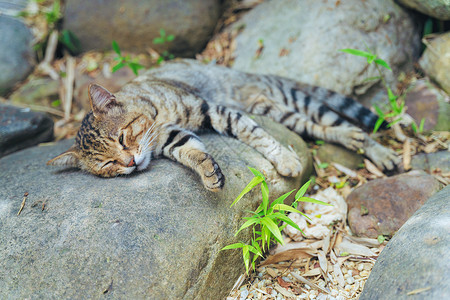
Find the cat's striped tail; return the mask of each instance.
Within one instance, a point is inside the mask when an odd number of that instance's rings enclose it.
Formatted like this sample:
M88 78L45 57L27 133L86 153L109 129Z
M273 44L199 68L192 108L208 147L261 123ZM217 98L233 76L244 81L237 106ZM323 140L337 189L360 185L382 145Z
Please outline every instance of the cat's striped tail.
M356 124L360 124L368 129L373 130L379 117L379 116L352 98L343 95L320 87L312 87L312 94L318 100L324 104L329 108L343 117ZM385 120L384 120L379 129L386 129L388 124Z

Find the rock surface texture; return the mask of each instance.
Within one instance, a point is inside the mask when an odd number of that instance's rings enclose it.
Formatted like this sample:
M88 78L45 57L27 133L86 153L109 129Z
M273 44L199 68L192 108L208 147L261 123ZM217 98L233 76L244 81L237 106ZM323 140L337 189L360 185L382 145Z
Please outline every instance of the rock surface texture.
M68 0L66 3L64 23L64 28L72 31L80 40L83 50L103 49L111 49L111 44L114 39L122 49L134 52L146 52L150 47L162 52L166 50L178 56L192 56L203 48L213 31L221 11L221 1L215 0L189 0L147 1L133 0L129 1L109 0L106 5L103 0ZM160 29L164 29L167 35L171 34L175 35L175 40L171 42L157 45L153 44L153 39L160 36Z
M402 8L390 0L384 1L370 0L362 2L358 0L340 1L337 6L335 1L303 1L300 6L297 0L265 1L249 12L236 26L246 26L237 37L237 45L234 54L236 58L233 67L243 71L261 73L271 73L291 78L303 82L327 88L346 95L362 95L377 81L366 81L368 77L378 76L375 66L367 67L367 59L340 52L339 49L350 48L366 50L366 46L391 66L394 72L385 72L388 83L395 80L393 74L398 74L399 70L410 68L420 49L420 37L413 20Z
M440 189L440 183L432 176L420 171L411 171L411 172L387 178L374 180L367 183L356 189L347 197L348 211L349 211L348 218L349 225L353 233L360 236L375 238L379 235L385 235L392 236L408 219L415 211L423 205L428 198Z
M27 1L19 0L14 1L0 2L0 95L6 94L18 82L24 79L31 71L35 63L34 58L34 52L32 48L32 43L33 37L30 31L25 24L21 22L19 18L15 17L19 11L25 7Z
M447 0L399 0L399 2L407 7L414 9L422 13L441 20L450 20L450 2Z
M450 94L450 59L449 55L450 43L450 32L448 32L432 39L420 59L419 63L421 67L429 77L436 81L446 92Z
M382 299L426 299L433 300L450 299L450 254L449 250L450 240L450 208L448 200L450 199L450 185L431 197L400 229L383 250L377 260L361 295L359 300ZM411 291L413 295L408 295Z
M427 80L422 79L415 82L408 90L405 99L405 103L407 107L407 113L415 120L416 124L420 124L421 120L425 118L424 130L450 131L450 98L445 92L436 87Z
M0 157L27 147L33 146L39 143L51 141L53 137L53 121L50 117L43 113L37 112L33 112L26 108L20 108L8 105L0 104Z
M236 140L212 134L204 134L201 138L222 169L226 179L224 190L218 193L207 192L196 174L181 165L166 159L159 159L152 162L149 170L131 176L103 179L72 169L60 170L45 166L45 162L69 147L73 141L64 141L52 146L35 147L10 155L0 161L0 298L75 298L86 299L107 296L119 299L194 299L223 299L244 269L241 251L219 251L225 245L237 242L234 233L240 226L244 209L254 209L260 203L259 192L251 193L231 209L230 204L253 176L245 165L253 166L264 172L273 197L300 186L302 178L281 178L269 162L253 149ZM284 138L300 156L305 168L304 179L311 173L311 159L305 144L296 135L267 119L256 119L259 123L275 136ZM23 212L17 216L25 191L29 193ZM244 241L249 237L250 231L238 237Z

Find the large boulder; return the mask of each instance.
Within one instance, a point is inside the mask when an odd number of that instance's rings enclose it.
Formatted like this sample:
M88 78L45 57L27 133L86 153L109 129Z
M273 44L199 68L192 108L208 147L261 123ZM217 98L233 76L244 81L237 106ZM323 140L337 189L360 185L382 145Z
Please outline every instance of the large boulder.
M448 0L399 0L399 2L409 8L414 9L422 13L440 20L450 20L450 4Z
M234 233L242 223L243 210L255 208L261 202L258 189L252 192L231 209L230 204L253 176L245 166L253 166L264 172L273 198L291 189L298 188L311 171L311 158L304 142L295 134L267 119L256 119L259 123L275 136L280 137L300 155L305 168L304 176L296 178L281 178L269 162L253 149L234 139L211 134L201 136L208 149L220 165L226 178L224 190L218 193L207 192L196 173L168 159L158 159L152 162L149 170L135 175L105 179L71 169L60 170L45 166L45 162L69 147L73 141L63 141L56 144L32 148L8 156L0 160L0 288L0 298L73 298L82 299L99 298L104 294L119 299L223 299L244 269L241 252L237 250L219 251L225 245L237 242ZM25 191L29 194L23 211L17 216ZM244 232L238 239L247 241L252 233Z
M19 150L45 142L51 141L53 138L53 121L47 114L40 112L34 112L27 108L21 108L0 103L0 157Z
M324 87L346 95L357 96L363 94L378 81L366 81L368 77L379 76L373 63L368 68L366 59L341 52L338 49L351 48L365 50L369 48L392 67L394 72L383 70L388 83L394 82L397 71L411 68L420 50L420 31L412 17L392 0L380 1L376 0L314 1L280 0L264 2L253 9L236 24L236 28L243 28L236 38L236 44L234 68L244 71L260 73L271 73L291 78L299 81Z
M25 7L26 0L15 0L7 2L0 2L0 95L6 94L18 82L24 79L32 70L35 63L34 53L32 46L33 36L27 26L16 17L19 11Z
M365 285L359 300L380 299L426 299L433 300L450 299L450 254L449 250L450 240L450 206L448 201L450 197L450 185L433 196L406 222L389 242L379 256Z
M428 41L427 47L420 59L419 63L421 67L429 77L436 81L446 92L450 94L450 72L448 71L450 68L450 60L449 56L450 42L450 32L442 34Z
M166 1L154 0L149 1L135 0L126 1L116 0L110 0L106 2L102 0L67 0L65 8L64 28L73 32L80 39L82 50L100 49L98 50L111 49L112 40L116 40L121 49L137 52L146 52L150 47L162 52L166 50L178 56L192 56L203 48L213 31L221 12L221 1L217 0L170 0ZM176 37L174 41L162 44L153 44L153 39L160 36L160 29L164 29L167 35L172 34Z

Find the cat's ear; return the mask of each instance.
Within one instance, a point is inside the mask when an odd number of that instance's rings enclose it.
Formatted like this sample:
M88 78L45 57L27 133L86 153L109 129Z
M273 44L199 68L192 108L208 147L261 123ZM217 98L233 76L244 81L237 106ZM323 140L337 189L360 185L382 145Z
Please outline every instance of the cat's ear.
M91 107L95 117L98 117L101 113L106 113L110 110L116 107L120 107L122 105L117 102L115 96L106 89L96 84L91 84L88 89L88 91Z
M54 158L47 162L47 165L62 166L78 167L79 165L79 159L78 152L73 146L66 151Z

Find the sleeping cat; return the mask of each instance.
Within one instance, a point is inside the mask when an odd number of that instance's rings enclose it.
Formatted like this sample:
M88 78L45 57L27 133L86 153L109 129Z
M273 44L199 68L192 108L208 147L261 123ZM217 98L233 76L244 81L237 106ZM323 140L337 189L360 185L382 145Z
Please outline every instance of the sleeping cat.
M250 74L215 65L206 65L194 60L178 60L149 71L126 85L116 95L97 85L89 86L89 94L92 110L84 118L74 144L70 149L51 160L47 164L77 167L103 177L111 177L146 169L153 157L164 156L180 163L198 172L207 190L218 191L224 186L225 178L219 166L208 152L195 132L205 129L212 129L221 134L236 138L254 148L268 159L281 175L295 177L301 173L302 167L296 154L284 147L243 112L267 116L305 137L310 137L340 144L352 150L363 149L366 156L382 169L393 170L400 161L394 152L377 143L359 128L349 122L358 123L367 128L373 128L378 117L360 104L349 98L325 89L304 84L279 76Z

